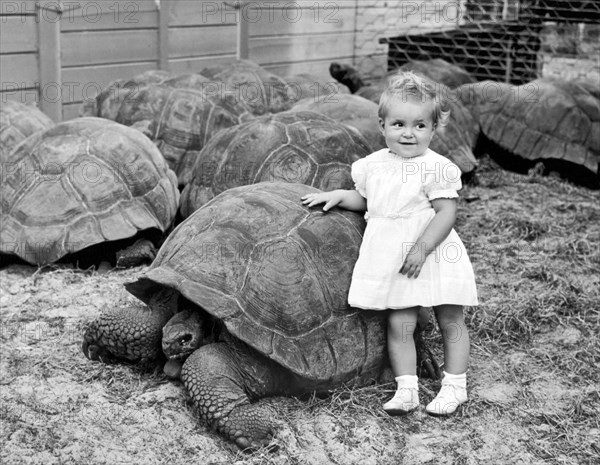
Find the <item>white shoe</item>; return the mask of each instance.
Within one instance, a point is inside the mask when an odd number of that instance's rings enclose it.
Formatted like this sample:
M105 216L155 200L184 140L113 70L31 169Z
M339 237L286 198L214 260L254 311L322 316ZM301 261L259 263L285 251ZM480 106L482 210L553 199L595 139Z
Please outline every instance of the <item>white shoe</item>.
M394 396L392 399L384 404L383 408L388 414L393 416L398 415L404 415L413 411L419 407L419 400L418 389L406 387L398 387Z
M436 416L445 416L453 414L461 404L468 400L467 392L465 387L452 384L444 384L443 382L440 390L436 397L426 406L426 412L431 415Z

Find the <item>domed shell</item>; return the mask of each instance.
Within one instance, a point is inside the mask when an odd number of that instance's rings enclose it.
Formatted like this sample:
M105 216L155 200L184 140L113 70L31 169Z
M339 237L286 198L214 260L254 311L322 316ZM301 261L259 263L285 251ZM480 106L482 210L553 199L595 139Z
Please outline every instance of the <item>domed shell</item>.
M118 79L109 83L95 98L84 103L82 113L83 116L101 117L115 121L119 110L123 102L141 88L149 84L159 84L172 76L169 72L161 70L150 70L137 75L130 79Z
M600 150L600 101L578 84L561 81L540 79L520 86L512 86L497 98L484 100L479 106L481 131L491 140L510 152L529 160L556 160L570 162L583 167L595 174L599 174Z
M448 123L444 126L438 126L430 144L430 148L446 157L456 164L460 169L464 176L475 171L478 165L473 150L476 144L479 130L477 122L468 108L464 105L455 97L448 96L447 101L450 107L450 115Z
M372 151L376 151L386 146L385 139L381 131L378 121L378 105L368 99L352 94L341 94L337 95L329 95L323 96L317 99L309 98L304 99L295 104L292 109L295 111L314 111L325 115L339 122L353 127L366 139L370 146Z
M146 303L156 289L165 286L175 289L188 299L223 321L229 332L272 359L303 377L318 381L343 382L380 368L385 350L384 320L380 313L354 309L347 305L347 294L354 264L357 258L364 228L362 215L337 208L325 213L320 209L309 209L301 204L300 196L317 190L302 184L267 182L230 189L216 197L177 227L162 246L149 270L137 281L126 286L129 291Z
M154 144L138 131L105 119L86 117L60 123L49 129L31 136L11 154L9 162L11 168L0 187L2 209L1 214L0 237L2 252L15 255L30 263L42 265L54 262L64 256L98 243L133 237L138 231L154 228L165 231L173 221L177 210L179 195L175 176Z
M353 188L349 165L370 153L370 147L364 138L355 130L318 113L306 111L289 111L264 116L230 129L224 130L211 139L193 162L193 169L189 171L191 175L182 193L181 204L181 213L185 217L220 193L230 188L265 181L279 181L305 183L326 191L341 188Z
M199 72L213 82L222 84L222 93L234 95L235 99L242 102L249 107L254 115L262 115L270 112L274 113L288 110L293 103L293 89L288 97L288 85L284 79L270 72L253 62L246 60L239 60L226 65L206 68Z
M54 125L53 121L34 105L26 105L19 102L8 100L0 105L0 162L5 162L9 154L15 147L29 136L35 133L49 128Z
M254 118L248 107L236 99L234 95L224 94L210 87L209 82L204 86L204 78L193 75L175 78L160 85L149 85L141 88L122 103L116 121L128 126L141 124L145 133L154 141L170 166L181 179L182 175L181 159L189 151L199 151L220 130L231 127ZM172 87L178 85L184 87Z

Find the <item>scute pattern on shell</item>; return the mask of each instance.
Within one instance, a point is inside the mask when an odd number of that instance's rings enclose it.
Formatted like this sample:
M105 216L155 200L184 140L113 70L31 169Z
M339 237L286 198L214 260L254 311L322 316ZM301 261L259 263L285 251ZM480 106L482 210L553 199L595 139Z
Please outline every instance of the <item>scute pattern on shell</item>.
M342 94L340 95L325 95L318 99L308 98L302 100L294 105L293 110L298 111L313 111L321 113L337 121L353 127L358 130L369 143L373 152L385 147L385 138L381 132L378 120L378 105L367 99L354 94Z
M19 168L8 174L1 187L2 204L0 239L5 253L12 253L31 263L41 265L51 263L70 253L76 252L94 244L132 237L139 231L154 228L164 231L169 227L175 216L179 199L176 178L153 143L138 131L105 119L86 117L61 123L29 138L11 154L10 162Z
M325 213L320 210L305 208L300 201L300 196L317 190L302 184L265 182L227 190L202 207L176 228L163 245L147 273L137 281L126 286L129 291L147 303L157 289L165 286L175 289L187 298L224 322L230 333L294 372L309 379L336 382L343 382L380 368L385 344L383 327L385 318L347 306L347 292L364 230L364 220L360 214L337 209Z
M0 162L5 162L11 151L21 142L34 133L50 128L54 124L52 120L34 105L26 105L19 102L8 100L0 105Z
M352 163L370 153L370 148L366 140L354 129L339 123L319 113L307 111L288 111L264 116L230 129L223 130L212 139L194 159L184 159L182 165L193 169L185 169L191 178L183 178L185 185L181 200L181 212L185 218L215 196L229 188L265 181L279 181L305 183L323 190L331 190L339 188L352 188L350 169Z
M215 82L221 83L220 94L230 93L234 94L237 101L242 102L251 109L252 113L259 116L270 112L275 113L287 110L293 105L293 95L288 96L287 82L282 78L272 73L249 60L238 60L230 64L206 68L200 71L202 75Z
M483 100L479 107L481 130L490 139L508 151L530 160L551 159L571 162L582 166L597 175L600 158L600 101L582 87L574 83L541 79L519 86L512 86L498 98L493 100Z

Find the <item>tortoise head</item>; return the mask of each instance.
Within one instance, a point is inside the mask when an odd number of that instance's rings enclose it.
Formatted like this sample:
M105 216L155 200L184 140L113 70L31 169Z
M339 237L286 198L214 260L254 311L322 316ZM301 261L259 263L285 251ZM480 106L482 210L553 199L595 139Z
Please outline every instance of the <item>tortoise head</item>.
M193 308L188 308L176 313L167 323L163 328L162 347L164 353L167 358L181 360L186 358L195 350L203 344L205 337L205 322L202 313Z

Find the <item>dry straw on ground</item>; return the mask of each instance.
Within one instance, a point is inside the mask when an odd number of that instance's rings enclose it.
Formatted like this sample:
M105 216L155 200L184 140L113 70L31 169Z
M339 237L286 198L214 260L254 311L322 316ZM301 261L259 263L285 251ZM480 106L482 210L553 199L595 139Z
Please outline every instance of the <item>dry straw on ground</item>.
M380 408L395 386L388 384L334 390L328 398L276 398L269 400L282 425L271 449L248 454L240 453L201 423L187 402L183 386L166 380L161 373L148 373L129 366L107 366L86 360L80 351L81 325L97 316L104 306L123 305L132 300L121 287L144 270L100 272L14 266L0 270L1 324L1 445L0 461L4 464L235 464L239 465L338 464L593 464L598 459L600 438L600 346L598 338L600 303L600 194L553 178L510 174L485 159L478 173L479 185L466 187L461 194L459 231L476 269L481 305L467 312L473 347L469 380L470 400L454 418L436 419L419 412L404 418L390 418ZM426 403L438 388L438 382L422 379L421 400ZM441 359L439 334L432 324L427 337Z

